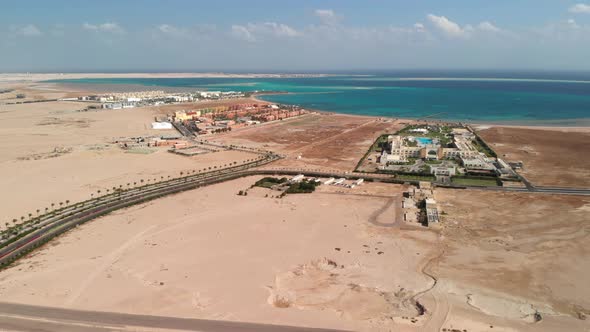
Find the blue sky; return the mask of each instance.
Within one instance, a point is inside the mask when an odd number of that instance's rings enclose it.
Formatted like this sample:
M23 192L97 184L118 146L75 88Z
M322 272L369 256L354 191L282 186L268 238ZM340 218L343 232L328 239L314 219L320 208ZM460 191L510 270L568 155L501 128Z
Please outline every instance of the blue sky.
M3 3L0 13L0 71L201 71L206 70L283 71L367 69L517 69L590 70L590 1L544 0L479 0L351 1L284 1L256 0L244 1L134 0L68 1L64 0L44 1L21 0Z

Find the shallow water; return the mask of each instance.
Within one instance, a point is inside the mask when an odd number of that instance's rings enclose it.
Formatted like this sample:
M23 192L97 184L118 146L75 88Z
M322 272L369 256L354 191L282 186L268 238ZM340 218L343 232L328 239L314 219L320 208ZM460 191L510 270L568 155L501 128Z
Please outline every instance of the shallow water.
M459 78L460 72L438 73L423 72L413 77L407 76L414 73L392 74L376 74L372 76L340 76L305 78L130 78L62 80L56 82L84 84L135 85L154 87L181 88L193 90L240 91L285 91L289 94L263 95L258 98L273 102L298 105L308 108L341 113L399 118L421 118L478 122L508 122L533 124L586 125L590 115L590 75L572 74L528 74L522 77L506 74L493 76L488 73L480 73L482 78L472 77L473 73Z

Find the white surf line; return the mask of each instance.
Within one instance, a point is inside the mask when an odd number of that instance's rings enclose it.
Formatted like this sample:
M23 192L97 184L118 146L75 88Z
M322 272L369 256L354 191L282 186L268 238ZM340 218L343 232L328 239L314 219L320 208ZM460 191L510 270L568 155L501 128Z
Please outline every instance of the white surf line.
M487 81L510 82L534 82L557 83L577 83L590 84L590 81L584 80L571 80L549 79L538 79L516 78L488 78L484 77L480 78L444 77L420 78L403 77L401 78L392 78L392 80L407 81Z

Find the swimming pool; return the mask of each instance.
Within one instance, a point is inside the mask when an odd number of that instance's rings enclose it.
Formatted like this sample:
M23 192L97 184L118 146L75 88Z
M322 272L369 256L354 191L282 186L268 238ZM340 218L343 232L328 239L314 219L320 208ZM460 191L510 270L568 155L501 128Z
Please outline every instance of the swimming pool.
M431 138L423 137L416 137L415 140L419 143L417 144L424 145L428 145L433 143L433 140Z

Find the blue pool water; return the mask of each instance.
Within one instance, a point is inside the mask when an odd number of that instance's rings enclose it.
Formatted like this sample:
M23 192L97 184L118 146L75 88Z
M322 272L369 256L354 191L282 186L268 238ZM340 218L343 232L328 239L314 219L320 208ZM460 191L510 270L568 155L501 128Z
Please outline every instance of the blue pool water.
M261 99L278 103L299 105L306 108L342 113L398 118L422 118L479 122L503 122L541 124L579 125L590 122L590 73L516 73L470 72L404 72L400 73L373 73L363 76L357 75L304 78L125 78L85 79L52 81L80 84L128 84L155 87L171 87L195 90L240 91L285 91L289 94L262 95Z
M428 145L433 143L433 140L431 138L421 137L416 137L415 140L421 145Z

